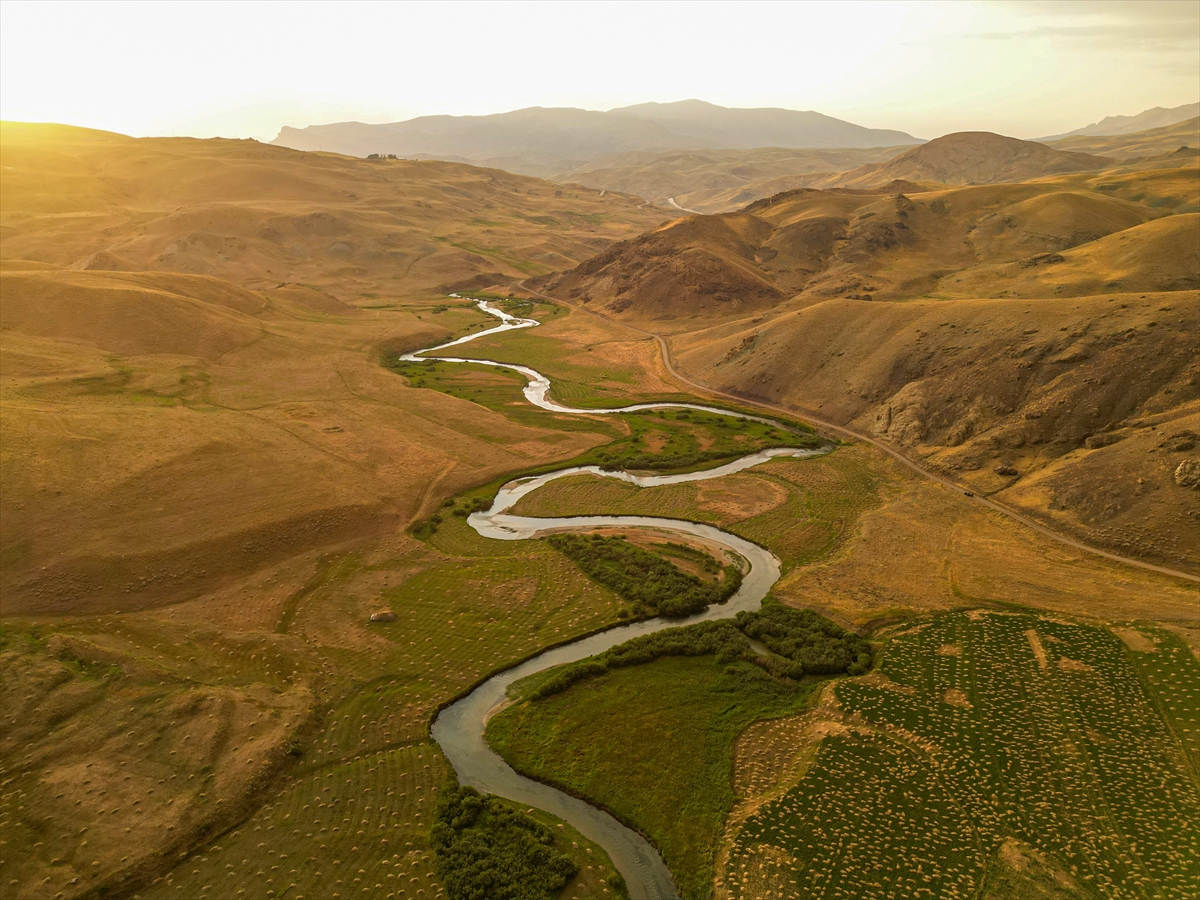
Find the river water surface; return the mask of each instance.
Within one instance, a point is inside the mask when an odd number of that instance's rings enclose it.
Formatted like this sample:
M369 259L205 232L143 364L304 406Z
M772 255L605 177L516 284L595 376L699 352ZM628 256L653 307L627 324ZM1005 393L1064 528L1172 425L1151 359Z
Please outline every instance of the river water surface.
M728 601L687 618L666 620L657 618L617 626L546 651L492 677L438 714L432 726L432 735L464 784L552 813L604 848L625 880L633 900L676 900L678 894L672 875L655 848L645 838L604 811L555 788L520 775L487 745L483 736L487 718L505 702L508 687L520 679L552 667L593 656L630 639L667 628L731 617L741 610L756 610L781 573L779 560L763 547L712 526L674 519L637 516L524 517L507 512L523 497L556 479L581 473L614 478L642 487L700 481L732 474L777 457L807 457L823 454L825 449L778 448L754 453L713 469L672 475L657 475L603 470L595 466L571 467L505 484L488 510L471 514L467 523L482 536L502 540L524 540L556 532L612 527L653 529L699 538L745 559L749 568L738 591ZM562 414L603 415L662 408L687 408L774 424L772 420L699 404L683 403L648 403L609 409L573 409L549 399L550 380L529 367L495 361L433 354L495 333L538 326L537 320L514 317L480 300L479 309L502 320L499 326L401 357L405 362L436 361L489 364L517 371L529 380L523 394L535 406Z

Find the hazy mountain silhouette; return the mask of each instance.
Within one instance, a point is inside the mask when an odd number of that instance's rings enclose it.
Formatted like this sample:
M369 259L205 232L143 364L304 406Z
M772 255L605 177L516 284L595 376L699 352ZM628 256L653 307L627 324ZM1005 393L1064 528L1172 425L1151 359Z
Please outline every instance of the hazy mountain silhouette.
M1200 116L1200 101L1172 108L1154 107L1133 116L1109 116L1093 124L1065 133L1036 139L1040 141L1055 140L1073 136L1105 136L1129 134L1176 124Z
M487 116L427 116L401 122L374 125L352 122L294 128L285 126L272 143L296 149L330 151L359 157L375 153L422 158L438 158L499 167L526 174L548 175L572 169L609 154L650 149L736 149L768 146L790 148L868 148L920 143L919 139L899 131L871 129L814 112L772 108L731 109L696 100L671 103L649 103L603 112L566 108L531 108Z

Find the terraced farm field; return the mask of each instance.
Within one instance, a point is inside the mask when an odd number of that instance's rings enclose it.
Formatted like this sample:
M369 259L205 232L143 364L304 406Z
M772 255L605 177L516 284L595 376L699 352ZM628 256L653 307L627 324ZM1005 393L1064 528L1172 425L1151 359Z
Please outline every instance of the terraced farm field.
M801 896L819 898L967 897L980 895L1004 897L1190 898L1200 878L1200 789L1183 741L1195 731L1197 661L1161 631L1132 632L1159 640L1153 650L1132 651L1109 629L1024 613L956 612L937 616L894 635L878 672L835 686L836 707L824 711L830 724L809 766L792 788L760 805L727 840L728 857L722 874L723 897L734 898Z

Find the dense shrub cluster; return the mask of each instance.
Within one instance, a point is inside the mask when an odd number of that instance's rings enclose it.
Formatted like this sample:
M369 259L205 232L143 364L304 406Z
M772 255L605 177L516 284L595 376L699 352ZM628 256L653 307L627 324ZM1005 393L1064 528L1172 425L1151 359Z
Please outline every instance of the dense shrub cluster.
M431 835L436 870L450 900L547 900L556 896L577 872L577 866L570 858L556 849L552 831L528 816L511 808L495 797L482 795L472 788L460 786L452 777L439 794Z
M603 674L611 669L643 664L665 656L698 656L715 654L720 661L732 663L754 655L745 636L730 621L718 622L704 622L685 627L669 629L633 639L598 655L558 669L530 693L529 697L534 700L559 693L576 683L590 677Z
M746 635L759 641L775 654L798 666L794 675L783 666L780 673L793 677L804 674L832 674L845 672L853 676L865 672L871 664L871 648L866 639L842 628L812 611L792 608L767 597L759 611L738 613L737 625Z
M861 674L871 666L871 648L866 639L810 611L793 609L768 596L758 612L740 612L734 621L704 622L680 628L669 629L633 639L596 656L558 669L529 693L529 699L535 700L562 692L577 682L613 669L646 663L663 656L697 656L713 654L720 663L751 662L780 677L798 679L806 674ZM763 656L754 651L747 637L752 637L767 646L773 655Z
M609 471L628 470L688 469L701 466L706 463L729 458L741 452L728 449L719 449L704 451L700 450L671 454L599 454L601 468ZM817 441L802 437L790 438L786 440L765 443L765 446L806 446Z
M656 614L671 617L680 617L702 611L710 604L723 602L735 593L741 584L741 572L733 566L724 566L724 579L721 583L705 582L693 575L684 572L658 555L628 543L623 537L607 538L597 535L558 534L546 538L550 544L575 562L583 572L632 604L636 615Z

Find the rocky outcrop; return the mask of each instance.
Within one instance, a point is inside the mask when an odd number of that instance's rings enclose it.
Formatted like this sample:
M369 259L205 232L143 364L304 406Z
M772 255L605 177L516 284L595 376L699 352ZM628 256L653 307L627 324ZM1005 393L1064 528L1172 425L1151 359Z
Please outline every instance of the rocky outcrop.
M1182 487L1200 490L1200 459L1186 459L1179 464L1174 473L1174 482Z

